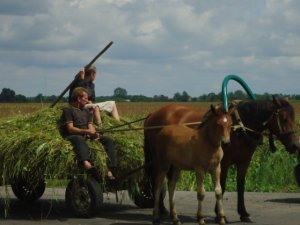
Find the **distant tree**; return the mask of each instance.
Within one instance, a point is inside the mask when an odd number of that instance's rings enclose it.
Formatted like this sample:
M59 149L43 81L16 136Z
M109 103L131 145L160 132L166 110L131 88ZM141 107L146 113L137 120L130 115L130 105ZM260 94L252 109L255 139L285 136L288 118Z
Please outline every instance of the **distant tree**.
M12 90L8 88L3 88L1 93L0 96L0 102L14 102L15 100L15 91Z
M205 94L202 95L197 98L201 101L206 101L207 99L207 95Z
M300 95L298 94L296 95L295 95L292 97L296 100L300 100Z
M265 100L272 99L272 95L268 93L265 92L261 97L261 99Z
M41 93L39 94L34 98L34 102L44 102L44 98L42 94Z
M164 102L169 101L169 98L167 96L161 95L154 95L153 100L159 102Z
M185 91L184 90L181 97L181 101L186 102L190 100L190 98L189 94Z
M153 101L153 98L148 97L141 95L129 95L131 96L127 96L127 99L131 101L132 102L148 102Z
M174 101L181 101L181 94L178 92L176 92L173 97Z
M126 89L119 87L115 89L114 92L114 97L121 98L122 98L126 99L127 97L127 93Z
M15 96L15 102L23 103L28 101L27 100L26 96L18 94L18 95Z
M173 99L174 101L185 102L190 101L191 99L191 98L186 91L183 91L182 94L178 92L175 93Z
M46 99L46 102L50 102L50 103L54 102L57 98L58 97L54 95L50 95L52 96L48 96ZM62 101L64 100L63 98Z
M212 92L207 95L207 100L213 102L211 101L216 101L217 97L218 98L216 94Z

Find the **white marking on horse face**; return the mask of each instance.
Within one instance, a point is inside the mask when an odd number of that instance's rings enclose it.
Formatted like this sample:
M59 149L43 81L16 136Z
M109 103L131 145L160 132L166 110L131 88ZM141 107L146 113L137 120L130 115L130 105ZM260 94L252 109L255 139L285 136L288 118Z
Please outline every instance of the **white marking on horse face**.
M226 117L224 117L223 120L224 123L227 123L228 121Z

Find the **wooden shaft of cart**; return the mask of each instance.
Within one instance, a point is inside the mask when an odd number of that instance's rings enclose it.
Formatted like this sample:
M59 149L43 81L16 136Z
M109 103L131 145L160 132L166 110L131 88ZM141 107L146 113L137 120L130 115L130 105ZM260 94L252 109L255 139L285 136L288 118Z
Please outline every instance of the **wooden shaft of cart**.
M50 107L52 108L53 107L57 104L57 102L61 100L61 99L70 88L75 81L76 80L76 76L75 78L63 91L56 100L52 103ZM87 68L93 64L109 47L113 44L112 40L100 53L93 58L93 60L89 61L91 62L87 64Z

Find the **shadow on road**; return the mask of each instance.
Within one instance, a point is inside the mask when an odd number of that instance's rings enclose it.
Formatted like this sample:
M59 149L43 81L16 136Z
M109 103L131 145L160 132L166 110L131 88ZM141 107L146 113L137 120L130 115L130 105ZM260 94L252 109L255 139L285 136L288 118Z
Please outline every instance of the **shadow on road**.
M64 200L42 199L31 203L27 203L20 201L16 199L8 199L9 203L9 206L7 210L7 215L6 219L23 220L28 220L26 219L35 220L39 220L43 219L52 220L66 220L69 218L75 218L69 211L66 206ZM103 203L103 204L99 212L94 217L116 218L116 213L118 216L118 218L126 217L128 220L128 213L121 213L131 209L136 209L136 207L130 205L115 203L117 204L107 203ZM5 219L5 206L4 199L0 199L0 209L1 215L0 219ZM138 219L147 217L148 215L144 215L139 215L134 217Z
M1 215L0 220L2 219L18 221L39 221L43 220L52 221L58 221L63 222L72 220L76 218L71 214L67 208L63 199L39 199L38 201L30 203L25 203L13 198L9 200L9 207L6 219L4 215L5 208L4 199L0 199L0 209ZM127 204L123 204L117 203L103 203L103 204L100 210L95 216L96 217L90 219L86 218L81 220L87 220L100 219L111 221L109 224L112 225L125 225L132 224L147 225L151 224L152 218L152 209L141 209L133 205ZM178 215L182 222L187 223L196 223L196 215L195 214L191 215ZM172 224L168 214L161 216L161 220L165 223L162 224ZM206 217L206 222L209 224L214 223L214 217Z
M267 202L281 203L294 204L300 204L300 198L283 198L279 199L269 199L265 201Z

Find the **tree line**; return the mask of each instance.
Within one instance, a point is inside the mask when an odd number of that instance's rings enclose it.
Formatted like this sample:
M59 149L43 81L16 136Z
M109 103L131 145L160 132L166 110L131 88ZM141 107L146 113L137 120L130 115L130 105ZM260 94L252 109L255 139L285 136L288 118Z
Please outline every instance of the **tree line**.
M121 101L134 102L217 102L222 101L222 93L210 93L201 95L197 97L192 97L185 91L181 92L176 92L172 98L164 95L154 95L153 97L149 97L142 95L128 95L127 90L123 88L119 87L114 90L113 96L100 96L96 97L96 100L99 101L113 100L121 102ZM53 95L49 96L45 96L40 94L34 97L27 97L23 95L14 93L16 92L8 88L3 88L0 94L0 102L5 103L42 103L51 103L55 101L58 96ZM241 100L248 99L248 95L244 91L240 90L235 90L237 91L227 93L229 99L239 99ZM282 97L287 97L292 100L300 100L300 94L290 95L276 94L277 96ZM257 99L271 99L273 94L265 93L263 94L255 94ZM68 101L68 97L63 97L61 101L66 102Z

